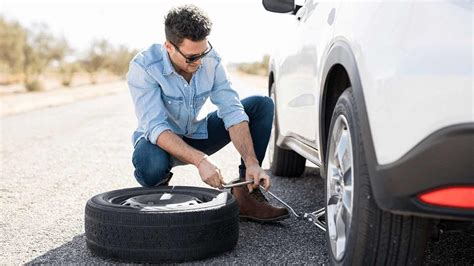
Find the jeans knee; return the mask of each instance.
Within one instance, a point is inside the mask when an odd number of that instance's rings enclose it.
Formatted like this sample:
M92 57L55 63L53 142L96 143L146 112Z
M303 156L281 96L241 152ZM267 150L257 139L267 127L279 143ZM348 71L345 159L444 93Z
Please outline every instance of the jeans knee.
M274 110L275 106L272 98L271 98L267 96L262 96L262 109L263 109L265 114L267 114L272 117L273 117L274 113Z
M270 124L273 120L274 112L274 103L272 99L270 97L266 96L257 96L258 98L258 105L257 112L258 112L257 116L261 117L264 121L268 121Z
M134 174L136 179L140 185L149 187L154 186L163 182L170 170L169 155L158 147L152 144L145 140L141 140L137 145L133 154L132 162L135 168Z
M139 164L135 165L135 169L134 174L136 179L141 186L151 187L156 185L160 183L165 180L167 175L169 171L168 167L165 167L156 163L150 163L141 165Z
M244 108L247 110L245 110L250 116L254 116L255 115L259 117L266 116L264 117L269 117L273 118L274 112L274 104L273 100L269 97L268 96L264 96L256 95L257 96L252 96L247 98L243 101L245 101Z

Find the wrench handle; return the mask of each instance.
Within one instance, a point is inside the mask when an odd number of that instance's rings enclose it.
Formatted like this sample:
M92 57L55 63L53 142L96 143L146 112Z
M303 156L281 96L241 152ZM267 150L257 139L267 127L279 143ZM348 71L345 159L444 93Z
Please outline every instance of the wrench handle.
M253 184L255 182L252 180L246 180L248 181L236 182L238 183L224 184L221 186L224 188L230 188L234 187L241 186L249 184Z

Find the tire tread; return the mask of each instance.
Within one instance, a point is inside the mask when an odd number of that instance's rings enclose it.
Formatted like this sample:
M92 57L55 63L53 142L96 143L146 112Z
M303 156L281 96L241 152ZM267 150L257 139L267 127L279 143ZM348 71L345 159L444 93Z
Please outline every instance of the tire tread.
M294 177L298 177L302 175L305 169L306 159L302 156L294 151L290 150L286 150L282 148L275 145L274 151L274 155L271 167L271 173L277 176Z

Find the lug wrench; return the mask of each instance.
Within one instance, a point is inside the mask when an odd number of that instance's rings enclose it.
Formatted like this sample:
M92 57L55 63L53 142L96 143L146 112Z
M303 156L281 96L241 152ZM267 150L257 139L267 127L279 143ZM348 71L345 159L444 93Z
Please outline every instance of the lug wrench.
M311 222L324 232L326 232L326 223L324 219L325 212L325 208L322 208L316 211L308 213L302 213L298 214L293 208L277 196L270 191L266 191L262 185L258 186L266 193L268 194L278 201L290 210L295 217L300 220L306 220ZM224 184L222 188L230 188L249 184L253 184L255 182L252 180L246 180L248 181L239 182L228 184Z

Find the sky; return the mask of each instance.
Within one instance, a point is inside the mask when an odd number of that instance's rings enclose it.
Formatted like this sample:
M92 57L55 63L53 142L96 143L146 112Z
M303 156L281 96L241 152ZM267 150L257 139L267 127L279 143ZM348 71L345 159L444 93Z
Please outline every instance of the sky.
M260 0L241 0L237 1L221 0L199 0L191 1L175 0L133 1L115 0L91 0L75 1L71 0L53 1L39 0L35 1L9 0L0 0L0 13L9 20L16 20L28 28L35 23L46 22L55 35L64 35L72 47L80 51L86 49L94 39L106 39L115 45L124 44L131 48L142 49L147 47L153 43L164 43L164 16L173 6L192 3L203 9L209 16L214 25L209 39L215 49L227 63L260 61L264 54L271 54L276 45L284 36L283 31L294 23L296 17L285 14L278 14L269 12L264 9Z

